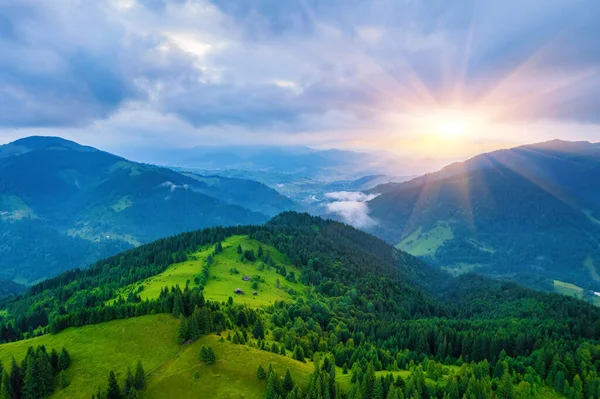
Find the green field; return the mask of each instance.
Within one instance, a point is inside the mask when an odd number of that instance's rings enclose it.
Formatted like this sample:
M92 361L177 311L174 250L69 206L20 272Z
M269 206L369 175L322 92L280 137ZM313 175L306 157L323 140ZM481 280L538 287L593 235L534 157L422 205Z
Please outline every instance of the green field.
M255 373L260 364L267 370L269 363L282 378L288 368L294 381L302 387L306 386L308 379L315 367L310 363L304 363L294 360L289 357L277 355L244 345L235 345L228 341L221 341L218 336L213 335L204 337L188 346L177 356L152 373L144 398L162 399L175 398L196 398L200 397L213 398L263 398L267 382L258 380ZM217 360L214 365L205 365L199 361L199 352L202 345L210 345L215 352ZM197 372L198 378L193 377Z
M24 357L29 346L45 345L49 349L67 347L73 362L66 372L71 384L63 390L57 390L53 398L89 398L100 386L104 387L110 370L115 370L121 381L128 366L134 369L137 359L141 360L147 372L152 371L177 355L181 348L174 340L178 323L176 319L169 315L163 314L108 322L100 324L68 329L56 335L47 335L23 341L0 345L0 361L8 367L13 356L20 362Z
M237 303L245 303L252 306L260 306L270 304L277 300L288 300L292 298L288 290L292 289L298 294L302 294L306 288L298 282L292 283L288 281L273 268L265 266L264 270L259 270L259 265L263 263L259 258L253 262L240 260L240 256L237 252L237 246L241 245L244 250L251 250L258 254L258 247L262 245L265 257L268 253L277 265L284 265L288 273L293 271L298 279L300 275L300 270L292 265L286 257L274 248L260 243L245 236L233 236L226 239L223 243L223 252L215 256L213 264L209 267L209 279L205 287L204 295L207 300L226 301L231 295ZM199 275L208 256L213 253L214 248L210 246L195 253L187 261L173 265L163 272L126 288L121 291L119 295L125 295L131 290L136 291L143 285L140 295L142 299L153 299L158 297L162 288L178 285L183 288L189 280L191 287L195 286L194 278ZM244 275L251 276L259 276L261 281L257 290L258 294L254 296L250 281L243 281ZM236 288L240 288L245 294L239 295L234 293ZM231 268L237 269L239 274L230 273ZM280 288L277 288L277 280L280 280Z
M453 239L454 235L451 228L447 222L438 222L434 228L426 232L422 232L422 227L420 227L396 245L396 248L403 250L415 256L425 256L434 257L437 251L445 242Z
M574 297L582 299L584 291L583 288L579 287L575 285L557 280L553 281L554 292Z
M215 335L205 336L190 345L179 346L175 341L178 320L169 315L162 314L115 321L94 325L68 329L56 335L47 335L24 341L0 345L0 361L8 366L13 356L19 361L24 357L29 346L45 345L49 349L66 347L71 354L72 364L66 372L71 384L66 388L55 392L52 398L88 398L100 387L104 387L110 370L114 370L121 386L128 366L133 369L138 359L142 361L148 376L148 387L143 393L143 398L197 398L200 393L204 397L235 398L263 398L266 382L256 379L256 370L260 364L267 370L269 363L282 377L288 369L299 386L305 386L314 368L312 363L304 363L282 356L243 345L236 345ZM199 352L202 345L212 345L218 359L215 365L208 366L199 361ZM198 371L198 378L193 377Z

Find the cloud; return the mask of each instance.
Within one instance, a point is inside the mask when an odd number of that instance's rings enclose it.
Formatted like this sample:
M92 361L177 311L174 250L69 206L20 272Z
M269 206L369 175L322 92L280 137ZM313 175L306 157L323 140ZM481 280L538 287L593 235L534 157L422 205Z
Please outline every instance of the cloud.
M376 197L378 195L356 192L340 191L342 192L332 192L324 194L325 199L332 201L324 204L328 212L339 216L346 223L359 228L364 228L372 226L377 223L369 216L369 210L366 202Z
M419 111L454 105L492 114L489 118L500 124L535 124L548 121L564 126L559 133L569 139L574 125L591 125L597 136L600 111L600 26L596 22L600 4L597 0L546 0L541 8L538 0L481 0L365 1L353 0L310 1L244 0L102 0L90 2L38 0L0 1L0 130L0 137L15 138L42 130L79 140L78 136L97 146L134 144L215 143L215 137L225 142L287 142L335 146L364 143L385 148L387 136L410 143L416 134L405 119ZM512 135L512 140L524 140L522 135L507 132L477 140L494 142Z
M342 191L338 192L331 192L325 194L325 198L334 201L340 201L361 202L366 202L373 199L378 195L372 194L366 194L362 192L355 192Z
M164 187L168 188L171 193L175 192L176 190L177 189L189 190L189 186L186 184L182 185L178 185L173 183L170 181L166 181L162 183L157 187Z

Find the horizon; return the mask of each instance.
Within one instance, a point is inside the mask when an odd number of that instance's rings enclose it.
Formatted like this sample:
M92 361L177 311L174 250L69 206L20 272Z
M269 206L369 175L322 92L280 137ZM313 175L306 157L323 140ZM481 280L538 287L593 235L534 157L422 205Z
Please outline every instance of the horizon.
M236 4L226 0L149 1L145 0L106 0L92 3L65 3L58 7L49 2L24 1L18 6L4 6L6 18L0 24L0 49L6 57L0 64L0 143L34 135L62 137L140 161L144 152L205 146L305 146L316 149L393 152L400 159L432 159L432 166L468 159L481 153L555 139L597 142L600 137L600 69L598 27L593 16L600 12L600 3L590 0L579 1L551 0L541 10L535 0L502 2L461 0L450 4L433 0L399 5L392 0L383 0L366 8L358 2L311 4L281 3L265 0Z
M239 149L243 148L266 149L298 149L302 148L314 151L347 151L356 153L375 154L378 152L387 153L391 152L387 150L377 149L352 149L329 147L323 148L307 145L287 145L265 144L232 146L213 144L205 144L192 147L178 148L174 147L160 150L170 151L173 150L190 150L206 148L232 148ZM543 144L554 142L600 144L600 141L580 140L567 140L559 138L553 138L548 140L537 142L530 142L509 147L503 147L480 153L464 158L454 159L439 159L439 161L448 161L440 167L448 166L453 163L466 161L479 155L493 153L491 152L515 149L521 147L533 146ZM131 158L118 152L113 152L109 149L60 136L46 135L34 135L19 137L13 140L5 142L0 142L0 146L11 144L20 140L35 138L55 138L73 142L84 147L91 147L95 149L113 154L135 162L147 162L142 159L135 159L133 158L143 157L143 151L139 152ZM402 158L398 156L397 159L402 162ZM179 166L177 165L162 165L165 166Z

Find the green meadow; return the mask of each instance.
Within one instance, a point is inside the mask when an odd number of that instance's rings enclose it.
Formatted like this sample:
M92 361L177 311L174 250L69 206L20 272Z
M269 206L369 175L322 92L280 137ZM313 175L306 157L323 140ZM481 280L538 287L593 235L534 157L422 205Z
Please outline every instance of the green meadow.
M314 368L312 363L303 363L286 356L277 355L245 345L236 345L215 335L201 337L202 338L190 345L186 346L179 354L152 373L144 398L160 399L177 398L185 399L202 397L211 398L263 398L266 387L266 381L258 380L256 376L257 368L261 365L267 370L269 363L282 378L289 369L294 381L304 388ZM199 361L200 348L204 345L211 345L216 355L216 363L212 365L206 365Z
M76 328L70 328L56 335L46 335L28 340L0 345L0 360L5 366L9 366L13 356L19 363L24 357L29 346L45 345L48 349L65 347L71 355L72 363L66 372L71 384L64 389L57 389L52 398L89 398L98 388L105 386L110 370L114 370L121 382L128 367L134 368L137 360L141 360L147 373L154 370L176 356L181 348L175 341L175 337L178 321L170 315L161 314L123 320L119 320Z
M277 300L289 300L295 295L301 295L307 287L297 282L289 282L273 268L266 265L260 258L252 262L242 258L237 252L238 245L242 246L243 250L252 250L257 255L259 246L263 248L264 257L269 255L277 265L284 265L288 273L293 272L298 280L300 276L300 270L292 265L286 256L282 254L274 248L261 243L246 236L233 236L226 239L223 243L223 252L214 256L214 260L209 269L209 277L203 293L206 299L218 301L226 301L230 297L234 297L235 303L244 303L254 307L271 304ZM118 294L125 295L131 291L137 292L143 286L140 296L143 300L157 298L162 288L178 285L182 288L189 282L191 287L195 287L194 278L200 274L208 256L212 254L215 249L211 246L200 250L188 257L187 261L173 265L163 272L159 274L125 288ZM243 280L244 276L252 277L256 276L260 279L257 290L252 288L252 282ZM242 290L244 294L234 294L237 287ZM232 269L236 269L238 273L232 273ZM257 296L253 295L253 291L257 291Z
M584 289L575 285L557 280L554 280L553 283L554 292L574 297L578 298L583 299Z
M454 235L451 228L447 222L438 222L434 228L428 231L424 232L421 226L395 246L397 248L407 252L415 256L423 256L434 257L437 251L445 242L453 239Z
M128 367L134 368L138 359L142 361L147 375L147 389L142 392L143 398L197 398L200 394L204 397L235 398L263 398L267 382L256 379L256 370L260 364L267 370L269 364L283 377L288 368L294 380L304 388L314 368L312 362L303 363L286 356L278 355L245 345L236 345L215 335L205 336L189 345L178 345L175 341L178 320L171 315L161 314L108 322L76 328L70 328L56 335L47 335L23 341L0 345L0 361L8 367L13 356L19 363L24 357L29 346L45 345L49 349L66 347L72 357L72 365L66 370L70 385L64 389L58 388L52 398L88 398L100 387L105 387L110 370L114 370L121 386ZM206 365L199 360L200 347L210 345L216 353L217 362L213 365Z

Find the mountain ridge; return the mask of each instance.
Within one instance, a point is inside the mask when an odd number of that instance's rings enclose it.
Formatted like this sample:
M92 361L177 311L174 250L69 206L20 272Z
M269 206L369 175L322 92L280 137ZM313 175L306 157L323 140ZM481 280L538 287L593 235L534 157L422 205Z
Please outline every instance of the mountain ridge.
M563 280L594 289L599 289L593 269L600 264L598 248L600 205L600 190L593 182L600 178L600 147L598 143L552 141L482 154L461 163L452 164L438 172L420 177L405 183L393 183L377 187L369 191L380 195L368 202L370 214L379 223L370 231L392 243L443 267L460 272L474 268L497 277L522 278L522 272L536 280L530 285L551 289L552 279Z
M128 247L180 232L215 225L227 225L265 222L272 214L295 207L294 203L267 186L241 179L194 178L163 167L132 162L112 154L56 137L29 137L0 147L0 204L0 231L7 239L0 249L4 256L0 263L0 276L25 282L31 282L75 266L84 266L103 256L122 251ZM265 207L259 213L257 204L262 201ZM74 252L67 256L69 246Z

